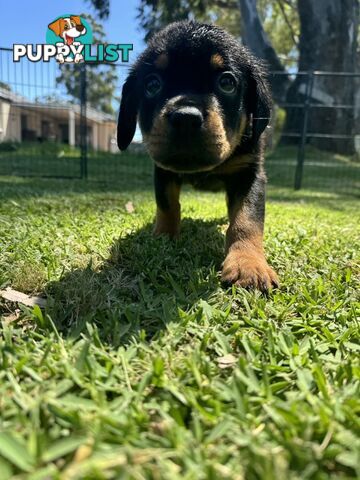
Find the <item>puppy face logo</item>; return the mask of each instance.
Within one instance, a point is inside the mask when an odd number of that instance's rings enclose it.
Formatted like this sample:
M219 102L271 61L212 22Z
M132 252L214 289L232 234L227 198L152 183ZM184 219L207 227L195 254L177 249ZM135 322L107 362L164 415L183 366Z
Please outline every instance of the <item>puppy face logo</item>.
M91 27L86 19L78 15L64 14L56 19L48 25L46 36L47 44L54 45L56 46L57 50L56 60L60 63L76 63L83 62L86 57L84 54L84 47L92 44L92 34Z
M60 18L49 24L48 27L51 30L58 36L63 39L64 44L70 45L79 37L86 34L87 30L83 24L80 16L70 15L72 16Z

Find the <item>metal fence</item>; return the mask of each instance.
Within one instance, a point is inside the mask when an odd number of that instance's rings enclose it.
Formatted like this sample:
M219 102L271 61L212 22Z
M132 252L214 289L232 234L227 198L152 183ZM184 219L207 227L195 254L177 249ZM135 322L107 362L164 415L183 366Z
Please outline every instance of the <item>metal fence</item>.
M296 162L294 166L294 187L297 191L304 185L309 184L331 190L332 187L351 193L359 194L360 190L360 98L357 93L360 87L360 73L340 72L309 71L292 74L285 72L271 72L270 77L293 77L292 83L299 82L303 88L302 92L298 85L297 94L288 95L290 102L286 100L278 102L275 108L285 109L288 115L294 117L293 111L297 112L297 118L295 131L290 118L285 124L285 128L281 132L282 145L296 141L297 145ZM347 82L347 92L340 96L345 99L345 103L334 103L333 98L317 88L317 83L325 79L336 80L335 87L342 90ZM339 119L334 123L338 111L342 112ZM310 149L317 145L319 149Z
M12 49L0 48L0 174L68 178L82 178L90 180L121 181L125 184L129 181L143 185L152 181L152 162L143 150L140 133L136 133L135 142L128 152L119 154L116 144L116 116L121 90L127 71L121 64L100 66L85 63L71 68L79 68L77 95L70 95L67 87L57 80L60 70L70 66L51 63L12 62ZM272 126L269 132L266 165L270 185L355 194L360 193L360 152L351 151L356 141L360 142L360 105L354 101L335 103L329 98L319 98L318 84L330 77L338 80L338 89L352 81L359 85L360 74L315 71L291 73L271 71L271 80L286 76L289 82L301 84L297 91L302 93L289 100L289 95L276 105ZM117 82L112 103L114 114L100 112L87 102L93 68L99 74L109 69L116 72ZM339 149L339 142L352 146L347 154L337 154L336 150L346 151L346 147ZM342 122L334 122L338 111L342 112ZM319 118L320 111L329 113Z

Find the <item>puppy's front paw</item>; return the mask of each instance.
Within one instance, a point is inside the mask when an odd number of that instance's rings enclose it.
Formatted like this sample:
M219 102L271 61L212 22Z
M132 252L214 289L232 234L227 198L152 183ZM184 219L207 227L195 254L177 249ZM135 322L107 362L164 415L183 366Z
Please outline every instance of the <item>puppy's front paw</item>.
M180 229L176 226L164 224L157 222L155 225L153 232L155 236L161 236L163 235L168 237L172 239L175 239L179 237Z
M178 238L180 231L180 214L178 210L174 210L164 211L157 209L156 222L155 221L154 235L157 236L163 235L167 236L171 238Z
M264 292L279 286L279 280L277 275L274 271L268 264L262 254L255 251L251 252L238 250L233 250L228 253L223 264L221 279L222 283L226 285L230 285L234 284L246 288L257 288Z
M76 54L74 60L75 63L79 63L83 62L84 59L82 55L80 54Z
M64 56L63 54L59 54L55 57L58 62L62 64L65 62Z

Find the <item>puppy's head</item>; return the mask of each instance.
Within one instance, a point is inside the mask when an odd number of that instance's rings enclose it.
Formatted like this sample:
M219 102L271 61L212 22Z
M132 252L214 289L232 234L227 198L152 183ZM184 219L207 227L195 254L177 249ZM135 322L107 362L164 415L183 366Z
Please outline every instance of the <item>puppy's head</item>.
M48 25L48 28L52 30L55 34L63 39L65 44L69 45L73 43L74 39L86 33L86 29L84 25L83 25L79 16L72 15L71 17L60 18Z
M134 135L138 118L145 143L151 156L160 167L177 172L197 172L211 170L225 161L243 141L256 143L269 121L270 113L270 97L261 64L230 35L218 27L192 22L179 22L170 25L152 38L148 47L134 65L123 87L118 126L118 145L121 150L126 149Z

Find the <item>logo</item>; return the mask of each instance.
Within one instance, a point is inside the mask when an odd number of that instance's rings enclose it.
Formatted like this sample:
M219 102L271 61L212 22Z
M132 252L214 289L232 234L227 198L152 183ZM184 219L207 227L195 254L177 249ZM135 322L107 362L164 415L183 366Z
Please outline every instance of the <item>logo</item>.
M48 29L46 35L46 41L48 45L55 45L57 48L56 60L60 63L68 62L69 63L78 63L84 61L84 57L82 52L85 45L92 45L92 31L90 26L84 18L76 15L64 15L56 19L48 25Z
M133 44L92 44L93 40L92 29L90 24L87 19L78 15L66 14L58 17L49 24L46 34L46 44L13 44L13 62L19 62L22 58L26 58L32 62L36 62L40 61L49 62L53 57L59 63L73 63L90 62L111 63L119 61L127 63L129 60L129 52L133 50Z

